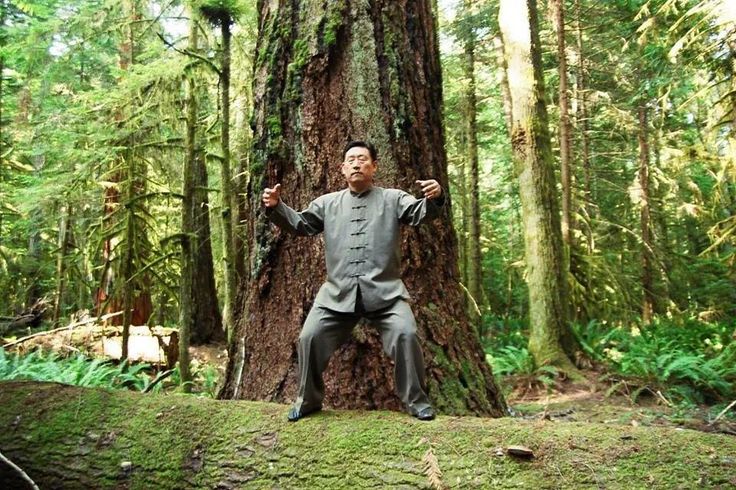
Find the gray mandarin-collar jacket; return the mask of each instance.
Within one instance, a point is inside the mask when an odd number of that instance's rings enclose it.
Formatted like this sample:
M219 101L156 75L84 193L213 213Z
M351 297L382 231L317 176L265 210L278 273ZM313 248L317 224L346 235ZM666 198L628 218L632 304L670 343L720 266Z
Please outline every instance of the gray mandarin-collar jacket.
M408 300L409 294L400 277L399 224L415 226L437 217L445 201L444 192L435 200L417 199L404 191L373 186L359 195L347 189L321 196L311 202L305 210L298 212L280 201L277 206L267 209L269 219L280 228L298 235L315 235L324 231L327 280L320 289L315 300L316 304L341 312L355 312L357 289L359 285L365 311L373 311L388 306L400 298Z

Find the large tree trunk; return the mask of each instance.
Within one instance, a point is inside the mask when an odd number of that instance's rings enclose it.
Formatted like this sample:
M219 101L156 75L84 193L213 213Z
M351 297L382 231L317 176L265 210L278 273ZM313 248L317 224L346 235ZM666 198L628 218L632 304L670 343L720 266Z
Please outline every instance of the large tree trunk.
M564 270L559 211L554 181L553 163L541 67L541 54L538 34L536 1L501 0L499 20L503 36L512 101L512 146L519 183L522 208L526 256L527 280L530 298L530 350L539 365L552 364L572 373L575 369L568 356L573 354L574 344L567 320L567 283Z
M222 397L288 400L295 395L297 367L296 347L298 334L326 273L321 240L289 237L268 225L259 204L262 185L282 183L284 201L299 209L319 195L346 186L339 170L342 146L350 139L371 139L379 149L379 185L417 191L413 181L420 178L436 178L446 191L448 184L442 129L440 64L430 1L358 0L321 3L302 1L278 3L260 1L260 31L255 70L255 114L254 157L250 187L251 219L258 223L252 246L253 264L248 300L248 316L239 316ZM473 328L469 325L458 280L457 243L451 224L449 197L441 218L419 229L406 230L402 238L403 278L412 294L412 304L424 350L430 398L442 412L502 416L506 409ZM354 339L336 353L325 376L327 406L400 409L394 386L391 362L383 355L378 332L360 326Z
M652 246L649 186L649 149L647 125L647 109L645 104L641 103L638 108L639 134L639 153L640 217L642 248L642 269L641 273L642 289L642 323L647 324L651 321L654 308L654 299L652 265Z

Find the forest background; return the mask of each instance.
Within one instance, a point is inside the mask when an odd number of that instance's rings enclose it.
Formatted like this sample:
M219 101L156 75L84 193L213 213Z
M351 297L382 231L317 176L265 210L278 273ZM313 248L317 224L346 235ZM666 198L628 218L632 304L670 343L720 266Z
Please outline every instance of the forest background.
M736 359L736 7L727 0L614 0L603 2L551 0L533 7L538 16L540 87L550 118L534 120L548 131L549 152L538 152L555 181L541 204L559 202L559 275L565 323L529 322L534 310L529 291L560 289L560 284L539 282L527 272L533 231L525 222L523 165L513 144L512 100L516 89L501 31L518 27L504 24L496 1L447 1L436 3L441 55L444 139L460 279L468 316L496 376L516 376L504 388L508 396L520 380L549 389L579 369L602 368L613 391L658 394L669 404L709 404L717 414L733 399ZM263 258L252 241L263 232L249 215L262 171L258 134L280 135L282 121L254 116L258 87L273 75L253 69L266 63L258 49L259 11L251 2L237 2L0 0L0 328L43 303L47 315L33 331L69 324L83 309L95 314L123 311L116 323L188 328L181 343L234 342L236 315ZM565 362L540 347L540 337L563 347ZM300 45L286 73L298 84ZM8 340L25 333L5 331Z

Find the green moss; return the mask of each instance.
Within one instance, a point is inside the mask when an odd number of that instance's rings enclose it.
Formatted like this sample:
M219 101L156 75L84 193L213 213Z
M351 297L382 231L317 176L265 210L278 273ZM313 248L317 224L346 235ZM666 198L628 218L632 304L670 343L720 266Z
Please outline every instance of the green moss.
M420 422L404 414L381 411L323 411L295 424L285 421L286 406L261 402L221 401L178 395L151 395L76 388L47 383L5 383L0 383L0 426L14 429L0 431L0 448L33 475L41 475L41 465L69 472L94 468L89 485L98 488L212 488L222 483L238 488L430 488L422 458L430 448L436 457L444 485L454 488L661 488L732 487L736 439L723 435L659 428L573 422L441 416L433 422ZM529 462L495 454L509 445L525 445L533 450L536 457ZM128 460L134 465L131 474L121 474L120 463ZM37 480L42 488L54 485Z
M328 9L323 20L323 31L321 41L322 46L327 49L334 45L337 40L337 36L339 29L343 26L346 16L346 4L344 0L334 1L329 3Z

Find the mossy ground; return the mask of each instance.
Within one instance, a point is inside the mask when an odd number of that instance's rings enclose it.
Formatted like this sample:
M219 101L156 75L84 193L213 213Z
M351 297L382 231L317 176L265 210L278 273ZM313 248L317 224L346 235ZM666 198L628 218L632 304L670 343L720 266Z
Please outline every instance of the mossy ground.
M57 474L87 472L88 478L76 480L100 488L431 488L425 463L429 448L437 459L443 485L450 488L730 488L736 484L736 437L670 428L548 420L495 419L441 416L433 422L420 422L404 414L381 411L324 411L293 424L285 421L285 405L260 402L220 401L181 395L144 395L130 392L80 388L51 383L1 382L0 391L0 449L37 479L45 479L44 467L57 467ZM536 457L527 461L508 456L502 451L509 445L523 445L532 449ZM125 460L133 464L129 472L120 467ZM42 488L54 488L54 482L45 480Z

